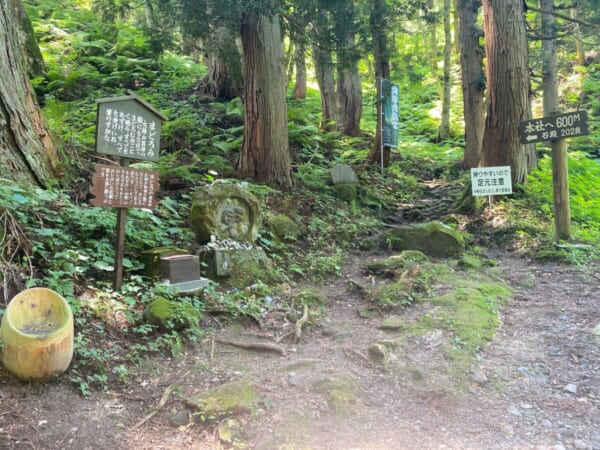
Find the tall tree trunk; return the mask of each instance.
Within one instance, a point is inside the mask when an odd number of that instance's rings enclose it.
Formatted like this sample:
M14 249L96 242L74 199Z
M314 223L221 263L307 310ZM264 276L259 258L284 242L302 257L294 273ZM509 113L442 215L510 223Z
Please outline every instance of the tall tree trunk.
M316 78L318 83L321 97L322 117L321 124L321 128L327 131L335 130L335 114L336 100L334 74L334 67L331 49L328 40L323 37L324 33L323 29L326 29L326 24L323 23L324 18L322 14L318 20L318 27L313 29L316 38L313 39L312 52Z
M241 31L244 62L244 82L245 106L244 117L245 123L242 149L236 165L239 177L249 177L258 182L265 183L286 190L291 188L291 159L289 149L287 124L285 60L278 16L267 17L254 9L244 14Z
M441 122L438 133L438 139L442 140L450 138L450 111L451 89L451 53L452 49L451 26L450 16L451 14L451 0L444 0L444 35L445 39L444 48L444 56L443 60L444 64L443 75L443 86L442 107Z
M204 93L215 98L226 99L231 99L240 96L243 91L243 78L241 56L236 40L235 34L229 29L221 25L213 31L210 36L204 39L205 50L206 52L205 63L208 69L208 73L200 84L203 92Z
M391 74L389 49L387 43L387 6L385 0L373 0L372 5L370 21L370 25L373 42L374 68L377 85L378 98L377 103L377 121L375 139L368 158L369 162L374 163L381 163L382 154L382 107L380 85L377 79L390 79ZM390 159L390 147L386 146L383 149L383 166L388 167Z
M459 0L459 40L460 45L462 86L464 110L465 142L465 148L463 164L466 169L477 167L480 161L485 121L485 103L484 99L485 85L485 75L483 69L483 50L479 41L483 34L482 30L477 26L478 12L481 4L479 0Z
M16 15L23 8L20 0L0 1L0 167L2 167L2 177L43 185L55 174L55 166L58 161L57 151L42 117L30 82L27 75L28 65L24 58L23 49L26 45L22 40L23 33L20 29L20 20Z
M547 116L558 111L559 105L557 75L557 62L556 55L557 49L555 35L556 37L556 20L552 12L554 12L554 0L540 0L540 10L550 12L541 14L541 33L544 38L542 41L542 78L543 100L543 115Z
M305 99L307 95L307 74L305 57L306 49L305 41L303 36L300 36L296 44L294 55L294 63L296 70L296 75L293 96L297 99Z
M26 56L26 64L28 73L31 79L32 78L43 75L45 68L43 58L35 34L32 23L21 1L13 1L15 17L20 36L20 41L23 46L24 53Z
M581 30L578 22L574 22L570 25L573 27L573 34L575 41L575 45L578 65L583 66L585 63L585 52L583 48L583 43L582 39ZM570 17L575 19L577 15L576 7L569 8Z
M512 178L513 183L518 184L526 182L527 168L527 159L525 147L521 145L518 130L520 122L529 119L529 84L527 58L527 43L522 0L505 0L501 2L494 0L483 0L485 45L487 62L487 112L483 143L482 160L480 164L484 167L506 165L511 166Z
M541 32L543 37L542 46L542 79L544 116L548 116L559 112L559 98L558 93L557 66L556 17L552 14L554 10L554 0L540 0L540 9L548 12L541 15ZM569 239L571 230L568 171L567 142L564 138L560 140L551 142L552 154L553 180L554 220L556 235L558 239Z

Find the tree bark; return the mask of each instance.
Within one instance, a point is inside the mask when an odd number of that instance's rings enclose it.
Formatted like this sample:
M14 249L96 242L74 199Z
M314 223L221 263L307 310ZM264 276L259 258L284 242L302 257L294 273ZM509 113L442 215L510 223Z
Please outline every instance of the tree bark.
M441 141L450 138L450 111L451 89L451 53L452 49L451 26L450 15L451 17L451 0L444 0L444 35L445 39L444 44L444 51L443 86L442 107L441 122L438 133L438 139Z
M487 79L487 114L484 133L481 166L485 167L505 165L511 166L512 178L513 183L518 184L526 182L527 170L527 157L525 147L521 145L518 130L520 122L529 119L529 84L527 58L527 43L522 0L506 0L499 2L492 0L483 0L485 45L487 61L486 75Z
M222 99L231 99L242 95L243 89L243 78L241 56L236 40L235 34L231 30L224 26L220 26L213 31L210 36L204 39L204 43L206 52L205 63L208 70L206 77L202 80L201 85L203 93L212 97Z
M481 3L477 0L459 0L460 11L459 16L459 37L461 61L461 74L464 110L465 141L465 148L463 164L466 169L478 167L481 155L485 121L485 103L484 99L485 85L485 76L483 68L483 50L479 41L484 34L477 24L479 7Z
M20 27L19 11L23 12L21 0L0 1L0 165L3 177L36 184L43 186L55 173L55 166L58 162L58 153L40 113L33 89L27 75L28 67L23 50L26 46L22 39L24 35Z
M581 66L585 65L585 52L583 48L583 43L581 30L578 22L573 22L571 26L573 27L573 35L575 40L575 44L577 59L578 64ZM570 17L575 19L577 15L576 7L574 7L569 9Z
M296 43L294 54L294 63L296 70L296 74L293 95L295 99L305 99L307 95L307 74L305 58L306 48L304 37L301 37Z
M334 75L334 65L329 40L324 37L326 26L324 17L321 14L317 20L318 25L313 30L316 37L313 39L312 52L316 78L318 83L321 97L322 116L321 123L321 128L326 131L331 131L335 129L335 111L336 99Z
M241 153L236 163L237 172L240 177L249 177L256 181L286 190L291 188L291 159L289 149L287 124L285 63L278 16L268 17L254 10L244 13L241 30L244 61L245 126L243 143Z
M387 40L387 6L385 0L373 0L372 5L370 21L371 34L373 41L374 67L377 86L378 97L377 102L377 122L375 138L374 142L368 157L369 162L374 163L381 163L382 125L382 107L380 87L378 78L386 79L390 79L391 72L390 67L390 58ZM386 145L383 149L383 164L385 168L389 165L391 148Z

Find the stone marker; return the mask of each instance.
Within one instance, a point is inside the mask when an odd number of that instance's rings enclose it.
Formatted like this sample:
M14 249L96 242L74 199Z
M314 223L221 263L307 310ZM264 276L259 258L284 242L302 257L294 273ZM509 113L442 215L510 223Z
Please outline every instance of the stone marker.
M330 169L330 174L331 180L334 185L341 184L355 184L360 183L356 174L350 166L346 164L337 164Z

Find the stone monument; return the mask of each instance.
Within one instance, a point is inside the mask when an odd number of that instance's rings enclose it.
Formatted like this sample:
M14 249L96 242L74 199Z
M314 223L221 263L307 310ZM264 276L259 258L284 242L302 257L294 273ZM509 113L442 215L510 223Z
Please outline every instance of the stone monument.
M260 281L267 282L274 280L274 271L271 262L262 249L254 245L262 224L259 200L249 191L247 183L230 182L219 180L196 191L192 197L191 208L191 225L200 246L200 258L204 267L204 275L226 286L242 288Z

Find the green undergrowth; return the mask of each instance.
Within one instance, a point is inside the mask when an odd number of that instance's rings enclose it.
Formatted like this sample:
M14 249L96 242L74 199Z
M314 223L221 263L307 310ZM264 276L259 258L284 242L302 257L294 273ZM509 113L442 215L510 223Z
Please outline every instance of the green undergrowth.
M453 380L459 388L466 386L467 374L475 363L478 356L493 338L500 323L500 309L511 297L512 291L505 283L487 274L483 267L493 265L492 261L483 259L477 268L469 268L459 264L428 263L419 276L425 281L430 288L425 292L421 292L418 297L411 293L410 285L404 292L394 311L397 315L394 321L400 333L394 340L395 345L405 346L414 339L426 339L430 336L438 336L439 341L434 348L438 348L444 357L443 367L437 369L450 371ZM415 308L421 312L411 319L410 308ZM405 301L407 294L411 296L410 301Z

